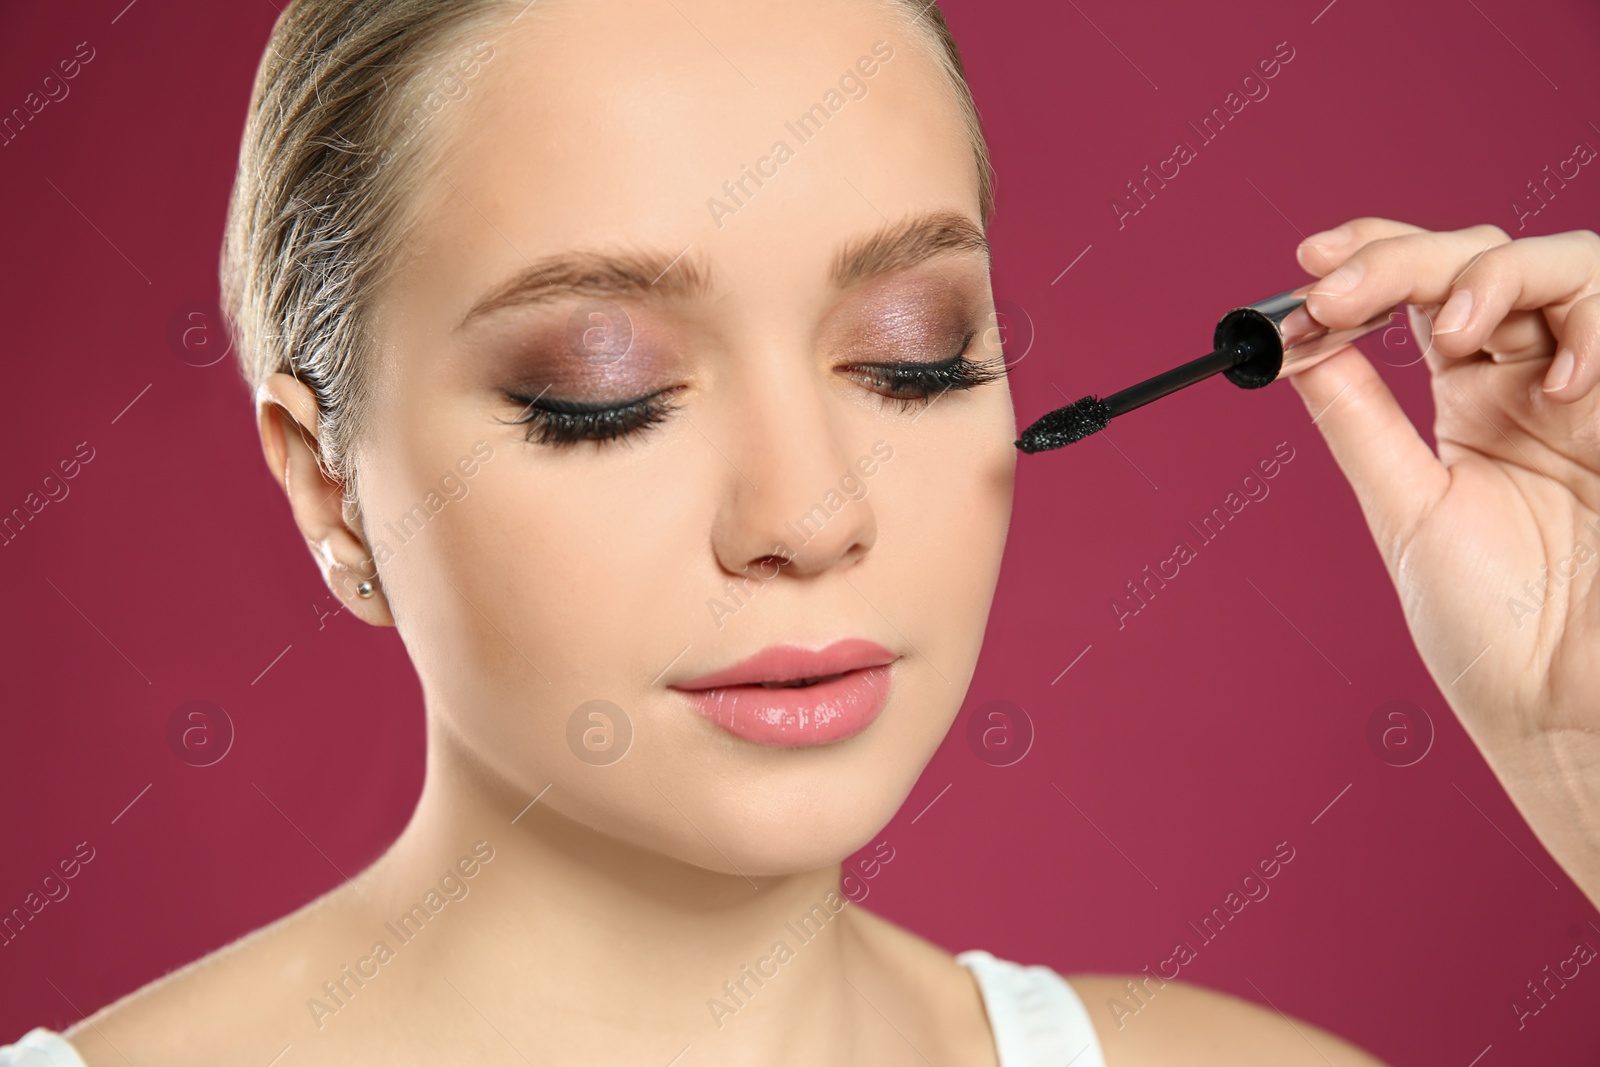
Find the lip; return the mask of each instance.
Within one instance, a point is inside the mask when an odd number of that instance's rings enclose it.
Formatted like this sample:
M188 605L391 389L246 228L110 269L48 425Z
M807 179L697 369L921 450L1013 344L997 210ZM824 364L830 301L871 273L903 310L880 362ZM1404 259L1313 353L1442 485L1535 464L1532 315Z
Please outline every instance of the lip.
M890 683L890 666L899 656L879 644L863 639L843 639L816 651L789 645L774 645L728 668L670 685L682 693L712 722L743 740L767 746L790 747L828 743L855 735L870 726L886 704ZM803 686L778 685L810 678L825 679Z

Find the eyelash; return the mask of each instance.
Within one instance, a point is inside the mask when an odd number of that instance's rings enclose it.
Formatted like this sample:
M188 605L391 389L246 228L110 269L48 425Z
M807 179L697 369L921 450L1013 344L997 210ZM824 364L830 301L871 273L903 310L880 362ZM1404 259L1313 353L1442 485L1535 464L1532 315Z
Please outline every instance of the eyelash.
M526 438L529 442L560 447L572 446L588 439L601 444L641 433L665 420L676 406L665 398L678 387L670 387L618 405L594 405L574 401L533 399L508 393L510 399L525 406L523 413L509 424L528 426Z
M985 360L971 360L965 354L975 336L969 333L956 354L938 363L892 362L852 364L852 369L865 371L875 386L896 391L899 395L880 393L882 404L897 403L902 412L919 405L927 406L946 392L972 389L1006 377L1004 357L998 356Z
M590 439L600 444L638 435L664 421L677 406L665 398L679 387L671 387L618 405L603 406L571 401L534 399L507 393L508 398L525 406L523 413L509 424L526 425L528 442L565 448ZM938 363L906 362L852 363L848 369L862 371L875 388L893 391L879 393L883 404L896 403L902 412L918 405L928 405L946 392L968 390L1001 379L1006 373L1003 356L980 361L966 358L965 353L975 335L969 334L956 354Z

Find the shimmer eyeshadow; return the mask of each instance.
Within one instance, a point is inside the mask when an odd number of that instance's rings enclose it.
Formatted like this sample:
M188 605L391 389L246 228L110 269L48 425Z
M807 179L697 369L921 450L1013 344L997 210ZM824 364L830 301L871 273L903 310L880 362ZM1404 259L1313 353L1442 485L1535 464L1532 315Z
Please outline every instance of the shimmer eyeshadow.
M593 400L628 399L662 387L681 364L671 343L637 313L631 314L611 301L591 301L545 323L509 322L486 334L482 343L491 361L491 372L504 389L531 397L545 391L552 397Z
M866 360L909 359L931 361L949 358L976 327L979 301L971 286L962 286L935 274L909 272L871 284L836 310L837 324L830 323L837 344L854 357Z

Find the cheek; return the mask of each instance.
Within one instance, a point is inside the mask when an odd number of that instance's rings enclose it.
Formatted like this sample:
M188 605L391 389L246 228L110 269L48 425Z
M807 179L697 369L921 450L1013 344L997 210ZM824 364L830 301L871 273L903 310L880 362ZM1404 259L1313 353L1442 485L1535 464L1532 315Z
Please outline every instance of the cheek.
M1011 434L1009 398L1003 398L946 425L928 427L897 444L894 458L884 465L868 498L877 502L879 566L889 572L885 580L905 606L895 621L953 683L963 681L975 666L996 584L1009 523L1017 452ZM910 627L925 627L919 639Z
M691 562L705 556L708 509L704 487L716 479L691 447L666 454L638 452L639 464L618 463L618 458L553 457L514 440L496 444L496 457L473 481L470 496L443 511L427 535L397 557L397 616L414 661L439 709L467 725L481 754L515 758L521 774L557 774L574 768L565 746L569 715L589 700L608 699L634 714L648 703L649 684L688 642L700 640L711 588Z
M481 610L470 641L475 645L506 646L486 624L491 621L526 637L526 656L548 676L552 670L532 651L536 649L568 678L581 677L591 663L609 663L611 674L626 671L628 651L644 644L647 605L658 611L689 550L688 508L693 494L683 480L640 479L636 484L617 472L577 463L562 468L534 457L520 444L504 449L504 463L496 470L485 470L448 525L441 525L416 569L445 577ZM507 680L515 683L520 672L512 670ZM665 566L671 556L680 566Z

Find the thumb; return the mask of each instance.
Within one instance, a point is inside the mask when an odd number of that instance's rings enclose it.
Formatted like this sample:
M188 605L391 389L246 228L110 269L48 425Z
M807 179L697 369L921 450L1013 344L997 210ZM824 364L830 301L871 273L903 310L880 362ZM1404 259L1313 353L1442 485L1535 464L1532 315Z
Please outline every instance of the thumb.
M1350 345L1290 378L1355 493L1376 543L1393 576L1401 547L1409 541L1416 527L1447 490L1449 473L1417 431L1378 372L1360 351Z

